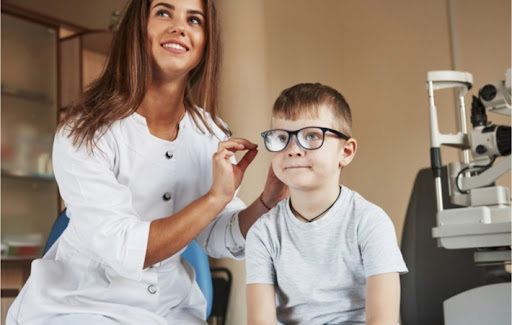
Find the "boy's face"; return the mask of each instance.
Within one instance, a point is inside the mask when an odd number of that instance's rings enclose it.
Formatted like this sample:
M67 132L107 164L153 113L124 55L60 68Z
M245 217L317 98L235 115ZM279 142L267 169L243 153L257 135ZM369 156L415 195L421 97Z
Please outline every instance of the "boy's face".
M341 167L348 165L354 156L356 147L356 143L354 139L345 140L338 137L330 132L326 132L323 144L319 149L313 150L306 150L297 144L296 136L292 136L286 148L279 152L274 152L272 156L272 167L277 177L291 189L304 190L312 190L328 186L338 185ZM293 131L307 127L324 127L333 129L339 131L332 122L334 118L332 114L328 108L320 108L318 117L313 119L308 117L301 118L294 121L275 117L272 120L272 129L281 129L289 131Z

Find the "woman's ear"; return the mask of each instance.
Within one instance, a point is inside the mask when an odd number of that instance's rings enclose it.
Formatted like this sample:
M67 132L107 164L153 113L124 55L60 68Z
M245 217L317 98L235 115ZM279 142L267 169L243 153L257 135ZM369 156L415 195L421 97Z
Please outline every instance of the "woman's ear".
M350 163L354 157L357 150L357 141L353 138L349 138L351 139L346 140L344 144L340 153L339 167L342 168L350 164Z

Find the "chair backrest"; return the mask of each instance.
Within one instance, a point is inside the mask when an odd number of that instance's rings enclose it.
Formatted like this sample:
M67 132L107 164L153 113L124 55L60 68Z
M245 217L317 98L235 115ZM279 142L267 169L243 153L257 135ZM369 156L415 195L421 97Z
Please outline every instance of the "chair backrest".
M184 258L193 266L196 273L196 280L207 301L207 318L211 313L212 309L213 297L214 293L211 274L210 269L208 257L207 255L195 240L190 243L186 249L181 255Z
M196 273L196 280L207 301L207 318L210 314L212 309L213 293L213 288L211 275L209 265L208 256L195 240L190 243L185 251L180 255L184 258L193 266ZM65 208L59 215L53 225L44 249L44 255L47 252L60 236L68 225L69 221Z
M214 293L212 310L210 318L214 323L215 325L220 324L224 325L226 321L227 308L228 308L230 292L232 283L232 274L227 268L219 267L217 268L212 268L211 270L213 285L213 295Z
M44 249L43 255L45 254L57 240L63 232L67 227L69 222L69 219L66 214L66 209L64 209L58 216L52 227Z
M433 174L431 169L422 169L417 175L408 207L402 236L401 251L410 272L401 276L401 315L402 325L444 325L443 308L443 301L463 291L485 284L485 268L475 265L473 259L473 250L465 249L451 250L436 246L437 242L432 236L432 228L436 226L436 201ZM456 207L450 203L447 185L447 173L446 167L442 169L443 192L443 205L447 209Z

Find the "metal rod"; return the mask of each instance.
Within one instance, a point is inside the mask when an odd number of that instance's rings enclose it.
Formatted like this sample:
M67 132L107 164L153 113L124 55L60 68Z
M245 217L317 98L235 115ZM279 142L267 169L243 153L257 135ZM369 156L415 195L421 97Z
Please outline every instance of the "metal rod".
M436 199L437 206L437 210L438 212L443 211L443 203L442 190L442 186L441 177L436 177L435 180ZM438 222L439 224L439 220L437 220Z
M468 132L465 106L464 95L465 92L463 91L459 88L458 90L457 88L457 93L458 111L460 130L463 134L467 136ZM469 149L463 149L461 152L461 159L464 164L468 164L470 162Z

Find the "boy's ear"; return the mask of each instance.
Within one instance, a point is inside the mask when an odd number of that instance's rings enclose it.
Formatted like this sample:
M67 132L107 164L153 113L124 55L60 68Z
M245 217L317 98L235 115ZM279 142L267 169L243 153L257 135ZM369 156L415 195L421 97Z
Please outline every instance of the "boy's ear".
M349 138L351 139L346 140L344 144L340 153L339 167L342 168L350 164L350 163L354 157L357 150L357 141L353 138Z

